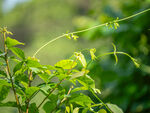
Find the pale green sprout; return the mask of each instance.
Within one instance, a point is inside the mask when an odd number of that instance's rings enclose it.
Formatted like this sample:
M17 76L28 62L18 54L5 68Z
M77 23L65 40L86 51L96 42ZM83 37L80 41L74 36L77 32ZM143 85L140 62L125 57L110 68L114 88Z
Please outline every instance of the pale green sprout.
M13 33L7 30L7 27L2 27L4 28L0 28L0 32L3 33L1 32L5 33L4 32L9 35L13 35Z
M72 32L71 36L74 40L78 40L76 39L79 38L76 34L75 36Z
M120 27L118 22L119 18L117 16L117 19L111 22L106 23L106 27L110 28L114 29L112 28L118 29L116 28Z
M73 34L74 33L69 33L65 34L66 38L71 39L74 38L72 39L77 40L77 38L80 38L78 36Z
M117 21L119 20L118 16L116 20L115 19L113 25L114 23L114 27L116 30L119 26L120 27L118 22Z
M65 34L65 37L69 39L71 39L71 36L69 34Z
M90 49L90 51L91 59L94 60L98 57L95 56L96 49L94 48Z
M74 52L75 57L80 61L84 68L88 67L87 66L87 63L84 56L81 52Z

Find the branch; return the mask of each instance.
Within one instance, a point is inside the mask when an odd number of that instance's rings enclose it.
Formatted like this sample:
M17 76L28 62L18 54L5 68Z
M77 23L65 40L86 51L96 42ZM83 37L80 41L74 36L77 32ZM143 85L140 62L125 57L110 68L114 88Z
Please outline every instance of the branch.
M17 94L16 93L16 92L14 84L10 70L8 59L7 53L8 55L7 48L7 47L5 43L6 39L6 31L3 31L4 45L5 59L7 70L8 75L10 78L10 80L14 94L18 108L19 113L22 113L20 106L21 107Z
M51 112L52 113L65 101L67 100L67 97L64 97L61 101ZM74 86L71 86L67 94L67 96L70 94L73 87Z
M53 90L54 92L56 88L61 84L64 79L60 81L49 93L38 106L38 108L37 106L38 110L45 101L53 92Z
M76 34L88 31L94 29L104 26L106 26L110 23L113 23L114 21L114 20L103 24L101 24L97 25L90 28L85 29L77 31L76 31L69 33L64 34L57 37L49 41L38 49L33 55L34 58L44 47L45 47L49 44L67 35ZM126 20L127 20L136 16L144 13L150 11L150 7L149 9L147 9L136 14L134 14L132 15L121 19L115 20L115 22L120 22Z
M31 87L32 77L32 71L30 71L28 81L29 79L28 87ZM29 107L30 103L29 105L31 99L29 97L27 100L26 106L27 105L26 113L30 112L29 111Z

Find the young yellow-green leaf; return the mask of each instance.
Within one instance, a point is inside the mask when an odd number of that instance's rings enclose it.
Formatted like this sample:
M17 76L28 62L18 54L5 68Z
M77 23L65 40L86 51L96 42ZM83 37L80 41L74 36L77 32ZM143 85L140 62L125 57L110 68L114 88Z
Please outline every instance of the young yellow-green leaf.
M0 104L2 100L3 101L7 96L10 90L10 87L6 86L1 86L0 84Z
M71 39L71 38L70 34L65 34L66 38Z
M47 83L51 77L49 74L45 73L41 74L38 74L39 77L43 80L45 80L43 81Z
M40 64L38 59L30 57L28 57L26 63L28 67L34 67L39 68L37 67L42 67L42 65Z
M96 49L94 48L92 49L90 49L90 51L91 59L94 60L96 59L96 57L94 53L96 52Z
M82 110L82 113L87 113L90 108L86 108Z
M72 93L75 92L84 90L88 90L88 88L83 86L84 87L78 87L73 89L72 92Z
M71 34L71 36L74 40L78 40L76 39L79 38L77 35Z
M119 26L120 25L116 22L114 22L114 27L116 30Z
M22 43L16 40L9 37L7 37L6 42L5 42L8 48L18 45L24 45L24 43Z
M7 30L7 27L2 27L4 28L0 28L0 32L2 33L6 32L5 33L9 35L13 35L13 33Z
M56 63L55 66L58 67L62 67L64 69L69 69L74 68L77 64L75 61L67 59L68 60L62 60Z
M70 104L70 112L72 113L73 111L73 106L74 105Z
M91 106L91 105L93 102L90 97L87 96L81 93L79 94L73 94L69 100L71 103L75 103L82 106Z
M11 84L6 81L7 80L0 79L0 86L10 86L11 88Z
M100 113L106 113L108 112L104 109L101 109L97 112Z
M73 111L73 113L78 113L79 112L79 108L77 106Z
M92 90L96 93L97 93L101 94L100 90L95 88L95 83L93 79L89 76L87 75L83 75L85 76L82 76L78 78L77 77L77 81L85 87L86 87Z
M112 104L107 103L106 105L107 105L110 110L114 113L123 113L122 109L117 106L118 105Z
M12 47L10 49L15 55L23 60L25 59L25 57L24 53L20 48Z
M26 89L28 86L28 84L26 82L22 81L20 82Z
M82 76L86 73L84 71L80 71L82 72L79 72L72 74L70 80L71 80L78 77Z
M66 106L66 110L65 113L70 113L70 109L69 106Z
M117 17L117 19L113 21L114 27L116 30L119 26L120 27L118 22L116 22L120 19Z
M86 60L84 56L81 52L76 52L74 53L76 58L80 61L84 68L86 68L87 64Z

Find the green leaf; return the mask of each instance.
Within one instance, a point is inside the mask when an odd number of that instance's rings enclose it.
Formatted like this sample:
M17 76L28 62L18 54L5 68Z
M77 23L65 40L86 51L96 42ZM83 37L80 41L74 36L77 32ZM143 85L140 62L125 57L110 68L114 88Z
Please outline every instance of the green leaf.
M45 103L43 107L43 108L45 112L45 113L49 113L53 111L52 110L56 107L57 104L50 101L49 101Z
M29 113L39 113L39 111L36 105L36 103L31 103L29 107Z
M23 81L19 82L26 88L28 88L28 83L27 83Z
M68 60L62 60L56 63L55 66L58 67L62 67L64 69L70 69L74 68L77 64L75 61L67 59Z
M53 94L49 96L50 101L46 102L43 107L43 108L45 112L45 113L49 113L56 107L58 99L58 95L55 95Z
M10 86L11 88L11 84L9 83L5 80L0 79L0 86Z
M9 92L10 89L10 87L7 86L2 86L0 85L0 102L3 101L7 96ZM1 84L1 83L0 83Z
M118 105L112 104L107 103L106 105L107 105L110 110L114 113L123 113L122 109L117 106Z
M9 37L7 37L6 42L5 42L8 48L10 48L17 45L24 45L24 43L22 43L16 40Z
M85 75L83 76L82 76L78 78L77 77L77 81L85 87L86 87L93 90L95 93L101 93L100 90L95 88L95 82L90 76L86 75Z
M17 107L17 106L16 102L12 102L11 101L4 103L0 103L0 107Z
M87 113L89 109L90 108L86 108L82 110L82 113Z
M76 52L74 53L76 58L80 61L84 68L86 68L87 64L84 56L81 52Z
M86 74L85 73L84 71L81 71L73 74L72 73L70 80L77 78Z
M38 68L41 67L42 69L42 65L40 64L38 59L30 57L28 57L26 63L28 67L34 67Z
M7 75L4 71L0 70L0 78L2 76L3 77L7 77Z
M96 57L94 53L96 52L96 49L94 48L92 49L90 49L90 51L91 59L94 60L96 59Z
M25 60L25 57L24 52L19 48L13 47L9 49L15 54L15 55L23 60Z
M88 88L83 86L84 87L78 87L73 89L72 92L75 92L83 90L88 90Z
M69 99L71 103L75 103L82 106L89 106L94 102L90 99L91 98L87 96L80 93L81 94L75 94L71 95L71 98Z
M28 87L25 92L27 97L28 98L30 98L38 89L39 91L39 87Z
M20 62L17 64L16 65L13 70L14 75L17 71L21 70L22 66L23 66L24 62Z
M62 80L64 79L69 75L65 74L58 74L55 76L57 76L59 80Z
M101 109L97 112L100 113L106 113L108 112L104 109Z
M49 81L52 76L46 73L42 73L44 74L38 74L39 77L43 80L45 81L43 82L47 82L45 83L49 82Z

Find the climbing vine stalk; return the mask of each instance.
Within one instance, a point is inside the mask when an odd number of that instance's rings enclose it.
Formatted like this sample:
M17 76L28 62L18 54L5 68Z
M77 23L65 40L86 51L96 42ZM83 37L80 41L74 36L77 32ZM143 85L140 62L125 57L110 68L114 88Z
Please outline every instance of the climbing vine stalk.
M124 18L115 20L102 24L97 25L86 29L81 30L68 33L61 35L49 41L38 49L33 55L34 58L44 47L45 47L51 43L57 40L66 36L67 35L76 34L88 31L94 29L104 26L106 26L111 23L124 21L139 15L144 13L150 11L150 7L149 9L147 9L138 13L132 15Z

